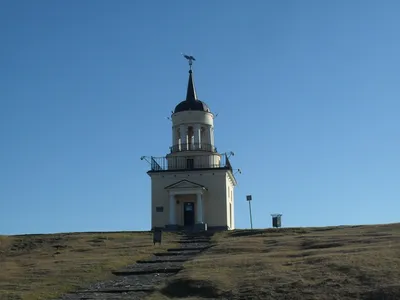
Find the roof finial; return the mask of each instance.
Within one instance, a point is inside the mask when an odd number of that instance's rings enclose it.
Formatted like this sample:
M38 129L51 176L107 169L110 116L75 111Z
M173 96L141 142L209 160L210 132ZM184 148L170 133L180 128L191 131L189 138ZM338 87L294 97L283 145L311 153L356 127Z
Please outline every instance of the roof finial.
M193 72L192 71L192 65L194 60L195 62L195 58L191 55L187 55L182 53L183 56L188 60L190 69L189 68L189 73Z
M189 78L187 90L186 101L196 101L197 99L197 97L192 75L192 65L194 60L195 62L195 58L194 57L190 55L181 54L188 60L190 69L189 70Z

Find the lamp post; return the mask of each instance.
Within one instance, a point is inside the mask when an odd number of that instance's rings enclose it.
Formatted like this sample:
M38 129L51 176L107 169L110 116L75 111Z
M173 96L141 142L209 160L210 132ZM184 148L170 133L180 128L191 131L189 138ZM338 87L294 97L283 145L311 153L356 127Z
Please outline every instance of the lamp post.
M252 217L251 206L252 197L251 195L247 195L246 198L247 202L248 200L249 206L249 211L250 219L251 229L253 229Z

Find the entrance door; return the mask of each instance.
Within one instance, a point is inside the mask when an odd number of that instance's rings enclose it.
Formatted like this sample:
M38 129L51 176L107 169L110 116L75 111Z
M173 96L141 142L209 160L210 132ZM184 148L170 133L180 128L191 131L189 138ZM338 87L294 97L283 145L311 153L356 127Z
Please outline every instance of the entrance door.
M194 159L187 159L187 169L193 169L194 167Z
M184 226L193 226L195 222L195 215L194 206L194 202L184 202Z

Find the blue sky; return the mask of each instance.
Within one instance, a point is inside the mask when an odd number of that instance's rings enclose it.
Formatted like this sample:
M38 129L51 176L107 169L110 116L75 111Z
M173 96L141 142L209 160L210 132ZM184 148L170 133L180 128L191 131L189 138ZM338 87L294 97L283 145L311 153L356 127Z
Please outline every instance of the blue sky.
M187 64L179 53L186 52L195 55L194 77L198 95L218 116L215 121L215 141L219 151L234 151L233 166L242 170L236 192L235 215L237 228L250 227L246 194L253 194L253 227L271 227L271 213L282 213L283 226L316 226L399 222L400 204L400 128L399 119L400 39L400 3L396 1L310 1L83 1L18 1L2 0L0 6L0 234L63 232L74 231L148 230L150 226L150 179L146 173L149 166L139 158L143 155L163 156L168 152L171 140L170 111L186 96Z

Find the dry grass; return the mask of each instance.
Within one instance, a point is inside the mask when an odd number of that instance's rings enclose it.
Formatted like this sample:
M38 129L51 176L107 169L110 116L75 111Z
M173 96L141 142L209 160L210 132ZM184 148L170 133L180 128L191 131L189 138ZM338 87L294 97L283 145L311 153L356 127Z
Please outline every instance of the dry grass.
M67 291L82 287L89 283L104 279L110 276L110 271L133 263L137 260L147 257L153 253L155 249L162 250L172 246L172 240L176 240L175 235L166 233L163 237L163 244L160 246L152 244L152 236L150 232L117 232L113 233L81 233L38 235L8 236L0 236L0 299L49 299Z
M166 299L186 297L193 299L215 298L222 299L348 299L400 299L400 223L389 225L317 228L250 230L241 230L219 233L214 236L215 246L193 261L186 264L185 269L164 286L160 288L159 292L151 295L149 299Z
M150 295L149 299L169 299L173 298L196 299L322 299L353 299L378 300L400 299L400 223L390 225L313 228L287 228L275 230L240 230L218 233L212 238L215 246L185 265L185 269L155 293ZM88 283L107 278L113 270L150 255L154 250L150 233L81 233L46 235L35 235L0 237L0 299L49 299L63 292L84 286ZM177 240L173 234L165 234L162 249L172 246L172 240Z

